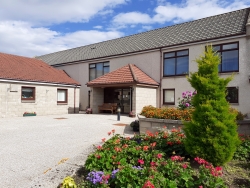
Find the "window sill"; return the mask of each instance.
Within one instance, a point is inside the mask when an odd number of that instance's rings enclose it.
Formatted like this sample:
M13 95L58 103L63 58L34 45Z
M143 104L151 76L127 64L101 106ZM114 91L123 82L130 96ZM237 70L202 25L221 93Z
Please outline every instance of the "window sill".
M226 75L239 74L239 71L235 72L237 71L234 71L230 72L219 72L219 75Z
M185 77L189 75L190 74L184 74L182 75L177 75L163 76L163 78L179 77Z
M57 105L67 105L69 103L57 103Z
M235 106L240 104L238 103L228 103L231 105L235 105Z
M21 100L22 103L35 103L35 100Z

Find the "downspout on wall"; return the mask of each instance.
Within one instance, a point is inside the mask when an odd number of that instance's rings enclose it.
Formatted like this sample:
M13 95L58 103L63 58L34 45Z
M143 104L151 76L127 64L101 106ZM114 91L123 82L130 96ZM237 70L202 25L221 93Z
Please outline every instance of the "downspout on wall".
M162 48L160 48L160 77L159 92L159 108L163 107L162 106L162 101L161 103L162 99L161 97L162 95L161 96L162 90L162 85L163 71L163 65L162 52Z

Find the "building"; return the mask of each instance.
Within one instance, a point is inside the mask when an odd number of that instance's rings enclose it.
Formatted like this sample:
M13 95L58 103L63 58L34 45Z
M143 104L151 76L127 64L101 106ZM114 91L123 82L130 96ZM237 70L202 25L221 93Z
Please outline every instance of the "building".
M79 93L80 83L69 77L64 71L53 68L41 60L2 53L0 53L0 117L9 117L22 116L26 112L30 113L31 112L40 115L61 114L79 112Z
M221 77L225 77L234 73L234 79L229 83L227 99L233 107L237 108L243 113L250 112L250 100L247 99L250 92L249 80L250 74L250 67L249 63L250 55L249 51L250 43L250 21L249 12L250 8L247 8L223 14L153 30L129 36L62 51L49 54L37 57L55 68L64 70L73 78L81 83L80 101L82 110L90 105L94 112L97 113L97 106L103 103L116 102L121 106L124 113L133 110L139 113L143 106L151 104L158 107L167 106L176 106L184 91L193 90L186 78L189 73L197 71L197 65L195 59L200 56L204 50L206 45L212 44L217 51L221 54L221 63L219 70ZM137 74L142 74L147 76L146 80L152 80L148 82L137 80ZM116 72L121 69L121 74ZM135 73L134 69L140 72Z

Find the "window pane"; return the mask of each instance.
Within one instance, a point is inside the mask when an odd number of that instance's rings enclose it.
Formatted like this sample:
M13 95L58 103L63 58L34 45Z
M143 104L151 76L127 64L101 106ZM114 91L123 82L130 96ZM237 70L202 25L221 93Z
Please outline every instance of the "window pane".
M175 56L175 52L170 52L172 53L165 53L164 56L166 58L170 57L174 57Z
M33 88L22 88L22 98L27 98L28 100L28 98L32 99L34 95L34 91Z
M233 49L238 48L238 44L236 43L232 44L223 45L223 50Z
M109 72L109 67L104 67L103 70L104 70L104 74L110 73Z
M220 51L220 46L213 46L213 50L216 51Z
M174 99L175 91L173 90L164 90L165 94L164 92L164 102L167 103L174 103L175 102Z
M109 66L109 62L105 62L103 66Z
M181 51L177 52L177 56L189 55L188 54L188 50L183 50L185 51Z
M175 59L173 58L169 59L165 59L164 62L164 75L175 75Z
M227 94L226 98L229 103L238 103L238 88L234 87L231 87L227 88Z
M97 78L103 75L103 63L100 63L96 64L96 78Z
M57 95L57 101L63 102L66 101L66 90L58 90Z
M90 64L89 67L91 68L95 68L95 64Z
M89 72L90 75L89 76L90 81L96 78L95 73L95 69L90 69Z
M239 67L238 69L238 50L233 50L235 51L230 51L222 52L222 72L229 71L238 71Z
M188 72L188 58L187 56L185 57L181 57L177 58L177 62L176 73L177 75L182 74L187 74Z

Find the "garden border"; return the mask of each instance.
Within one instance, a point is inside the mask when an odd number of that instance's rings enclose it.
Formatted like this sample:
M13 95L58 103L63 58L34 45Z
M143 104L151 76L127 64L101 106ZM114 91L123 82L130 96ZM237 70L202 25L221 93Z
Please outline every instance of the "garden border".
M147 132L145 131L149 131L153 133L157 132L162 129L166 126L166 129L170 131L173 129L183 128L183 124L182 120L161 119L151 118L146 118L145 116L139 115L138 116L140 127L140 134L143 134ZM237 121L238 126L238 132L239 134L250 135L250 119L247 119L243 120Z

